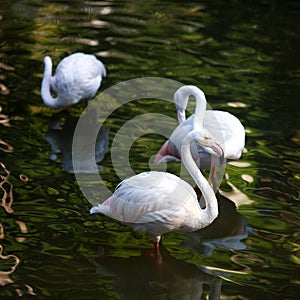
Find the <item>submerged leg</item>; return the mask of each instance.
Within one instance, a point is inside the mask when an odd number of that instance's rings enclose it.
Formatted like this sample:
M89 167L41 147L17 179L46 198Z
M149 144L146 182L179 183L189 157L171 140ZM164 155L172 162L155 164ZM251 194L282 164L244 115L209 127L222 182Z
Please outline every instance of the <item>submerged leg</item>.
M217 177L216 172L216 166L213 166L212 169L212 183L214 192L216 192L218 188L216 180L216 175Z
M155 236L153 237L154 245L154 249L159 250L159 245L161 237L162 236Z
M161 265L162 263L162 257L160 253L160 244L161 236L155 236L153 237L154 243L154 253L155 261L156 265Z

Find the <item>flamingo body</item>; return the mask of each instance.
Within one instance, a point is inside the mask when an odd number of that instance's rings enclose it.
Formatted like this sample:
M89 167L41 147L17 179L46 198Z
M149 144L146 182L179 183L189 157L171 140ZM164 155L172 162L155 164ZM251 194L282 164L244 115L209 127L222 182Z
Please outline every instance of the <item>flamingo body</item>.
M63 59L57 66L54 77L52 74L52 60L48 55L44 59L44 75L41 88L41 95L45 104L50 107L56 109L68 107L79 102L81 99L89 100L93 98L100 86L102 78L106 76L106 70L102 62L92 55L81 53L75 53ZM56 98L52 98L51 91L56 94Z
M99 212L103 213L113 218L126 223L130 223L132 227L136 230L149 233L154 236L160 235L173 230L192 231L197 230L198 220L198 216L196 212L200 209L195 191L188 183L173 174L153 171L149 172L144 172L123 181L115 190L114 194L101 205L92 208L91 213ZM203 228L208 224L202 224Z
M215 139L219 141L223 149L225 158L231 160L236 160L241 157L245 142L245 131L243 126L239 120L233 115L227 112L214 110L206 110L204 117L203 126ZM190 132L195 129L194 122L194 114L186 120L179 124L172 133L169 138L160 149L155 159L155 163L169 162L173 161L177 162L181 160L181 156L180 151L183 139ZM210 168L211 164L211 155L209 149L199 146L192 145L192 156L197 163L201 162L201 169L204 170Z
M155 159L155 163L158 163L174 161L180 161L181 157L180 149L185 136L190 132L202 126L209 132L212 137L220 143L224 153L224 158L232 160L236 160L240 158L245 144L245 130L238 118L228 112L215 110L206 110L206 101L204 93L199 89L193 86L182 86L174 95L175 102L183 102L182 106L177 103L176 104L178 115L179 124L172 133L169 139L164 144L158 152ZM195 143L191 148L193 158L198 164L201 160L201 169L204 170L211 167L211 150L202 146L195 146ZM185 119L185 110L189 95L195 96L196 100L196 112L187 119ZM181 99L185 97L187 99Z
M190 149L190 144L194 136L198 136L199 132L193 131L188 134L183 143L183 162L200 189L206 202L206 208L201 210L195 191L189 184L173 174L162 172L153 171L141 173L122 181L117 187L113 195L101 204L91 208L90 213L102 213L117 220L127 223L136 230L150 233L158 244L161 234L175 230L190 232L207 226L218 216L218 207L216 198L214 192L209 184L201 173L191 156ZM218 144L209 137L203 142L211 141L207 145L213 149L217 155L222 155L222 150ZM198 139L194 140L199 143Z

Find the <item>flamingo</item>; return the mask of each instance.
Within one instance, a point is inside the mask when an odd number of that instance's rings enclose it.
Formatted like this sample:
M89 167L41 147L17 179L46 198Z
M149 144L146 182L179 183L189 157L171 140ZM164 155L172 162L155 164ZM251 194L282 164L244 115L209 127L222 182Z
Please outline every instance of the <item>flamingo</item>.
M93 55L81 53L75 53L63 59L57 66L54 77L52 74L52 60L48 55L44 59L44 75L41 87L41 95L45 105L55 109L65 108L77 103L81 100L84 99L88 101L93 98L100 86L102 78L106 76L106 69L102 62ZM51 91L56 94L56 98L52 98Z
M204 92L197 87L189 84L178 89L174 95L174 100L177 110L177 115L179 124L172 133L169 139L165 142L156 155L154 162L158 164L163 162L180 161L181 157L180 149L185 136L191 131L202 126L220 143L224 152L224 158L230 160L236 160L240 158L245 144L245 130L238 118L228 112L215 110L206 110L206 104L207 104ZM204 170L210 168L211 164L211 149L201 146L195 147L195 144L192 148L192 156L197 163L201 162L201 169ZM195 113L186 120L185 111L190 96L194 96L196 101ZM216 170L214 166L213 171L213 177L214 179Z
M159 244L162 234L175 230L186 232L191 232L205 227L212 223L218 214L218 204L214 191L199 169L191 156L190 145L192 141L200 145L211 148L215 155L219 156L223 155L223 150L215 140L209 135L205 129L200 128L189 133L184 140L182 144L182 161L186 168L201 191L206 205L205 209L201 209L195 192L192 186L185 181L171 173L154 171L144 172L124 180L117 186L114 194L101 204L94 206L90 209L90 213L101 213L132 226L134 230L149 233L153 236L154 244L154 249L159 249Z

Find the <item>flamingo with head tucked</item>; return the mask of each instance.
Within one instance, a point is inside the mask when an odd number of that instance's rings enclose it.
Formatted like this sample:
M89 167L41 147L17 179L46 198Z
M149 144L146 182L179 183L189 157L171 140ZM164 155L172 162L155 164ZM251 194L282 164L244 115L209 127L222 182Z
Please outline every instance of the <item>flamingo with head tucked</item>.
M192 141L199 145L210 148L214 155L219 156L223 155L223 150L215 140L209 135L205 129L199 129L191 132L187 135L182 144L181 154L183 163L190 174L201 191L206 205L205 209L201 209L194 189L187 182L176 176L169 173L153 171L140 173L121 182L117 187L113 195L101 204L92 207L90 213L101 213L132 226L134 230L150 233L154 238L154 244L155 248L159 248L159 242L162 234L168 232L175 230L179 230L185 232L191 232L205 227L212 223L218 214L218 206L216 197L212 188L199 169L191 156L190 145Z
M88 101L94 97L101 84L102 78L106 76L106 69L102 62L93 55L81 53L75 53L63 59L57 66L54 77L52 74L52 60L48 55L44 59L44 75L41 87L41 95L45 105L55 109L66 108L77 103L81 100L84 99ZM56 95L55 99L51 94L51 91Z
M238 118L227 112L215 110L206 110L207 103L204 92L195 86L187 85L178 89L174 95L174 100L177 110L177 115L179 124L172 133L169 138L164 144L158 152L155 158L155 163L159 163L173 161L180 161L181 157L181 146L186 135L191 131L203 126L221 145L224 152L224 158L231 160L236 160L240 158L245 144L245 130ZM195 147L195 144L192 148L192 156L197 163L200 159L202 171L211 167L211 149L201 146ZM185 112L190 95L194 97L196 101L195 113L186 120Z

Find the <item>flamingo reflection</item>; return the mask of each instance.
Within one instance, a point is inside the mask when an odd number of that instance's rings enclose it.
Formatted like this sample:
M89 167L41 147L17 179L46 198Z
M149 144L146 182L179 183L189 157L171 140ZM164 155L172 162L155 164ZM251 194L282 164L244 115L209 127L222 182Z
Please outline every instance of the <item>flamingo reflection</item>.
M151 255L147 252L143 253L139 256L126 258L105 256L101 247L99 255L94 260L98 272L104 275L114 275L116 279L114 290L121 295L121 299L152 299L156 298L161 299L200 299L204 291L204 285L209 285L209 299L220 299L222 280L204 272L205 268L201 266L201 271L196 265L173 258L162 243L160 250L160 263L157 265L157 258Z
M72 146L74 133L78 120L78 118L70 116L69 112L65 111L62 111L52 116L51 120L49 122L49 128L46 134L46 140L51 144L52 153L49 158L56 161L57 157L57 154L61 153L61 159L64 170L70 173L93 173L96 171L101 171L102 167L98 163L95 167L95 162L100 163L108 150L109 140L109 128L103 127L103 126L99 129L97 118L97 109L89 108L81 118L85 121L80 122L86 127L82 132L85 132L85 136L76 137L80 139L79 143L81 144L80 151L80 160L74 161L72 157ZM95 152L91 153L86 149L91 149L85 145L92 142L95 142ZM92 136L97 136L96 141L91 140ZM64 122L61 127L61 124L64 118Z
M246 245L240 242L248 236L247 229L247 219L241 214L237 210L235 203L218 192L216 196L218 200L219 214L215 221L207 227L201 230L200 230L186 234L188 238L183 245L188 248L208 256L212 255L215 248L229 249L236 250L241 250L246 248Z

